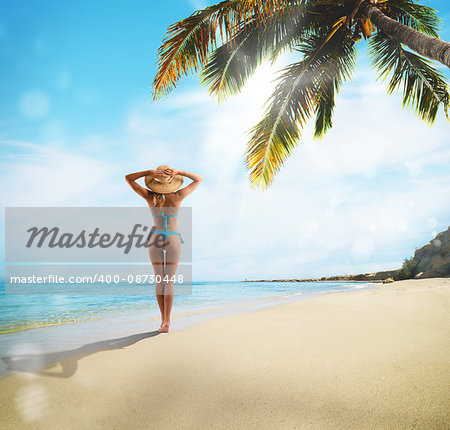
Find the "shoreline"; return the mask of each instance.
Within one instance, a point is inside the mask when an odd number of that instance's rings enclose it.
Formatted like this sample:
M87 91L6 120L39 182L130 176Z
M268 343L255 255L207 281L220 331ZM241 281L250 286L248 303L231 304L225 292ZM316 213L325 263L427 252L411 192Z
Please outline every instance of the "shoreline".
M43 361L47 366L52 361L57 361L61 358L67 358L87 349L91 350L90 345L101 344L112 338L118 339L132 336L138 333L149 333L153 326L156 331L159 320L159 312L156 308L149 311L140 310L121 315L110 315L67 323L56 324L8 333L1 334L0 357L5 358L0 360L0 379L20 371L37 370L35 366L40 366ZM350 292L354 290L338 290L296 293L289 295L265 297L249 300L211 305L206 307L199 305L191 306L187 309L175 307L172 317L171 333L176 332L186 328L222 317L250 312L255 310L301 300L307 300L325 294L332 294L338 292ZM375 284L365 283L367 286L355 288L355 290L374 288ZM20 357L17 361L16 356Z
M369 282L380 283L392 278L393 281L400 271L400 269L396 269L394 270L382 271L376 272L352 275L336 275L318 278L287 279L261 280L250 280L246 279L240 282Z
M3 407L1 428L149 428L206 428L321 429L344 428L349 430L394 428L405 429L445 428L450 419L448 406L450 357L449 328L450 279L435 278L373 285L373 288L322 294L309 300L301 300L218 318L164 335L139 333L125 341L111 339L100 352L90 351L48 365L40 371L15 374L0 379L0 394Z
M88 314L73 313L64 315L64 318L59 318L51 320L44 319L31 319L29 320L21 318L15 324L5 319L0 322L0 339L5 335L10 335L32 330L37 330L64 325L75 324L105 319L116 316L121 317L127 315L134 315L153 311L155 317L159 315L156 300L144 306L134 308L129 306L126 302L127 310L125 314L117 304L116 309L105 313L105 308L100 308L98 314L92 315L92 313ZM279 290L276 296L255 296L255 298L246 297L242 300L236 297L231 300L224 302L219 299L219 305L231 305L235 303L251 302L260 300L273 299L285 297ZM372 284L375 282L343 281L322 282L325 284L345 284ZM202 303L182 303L181 306L185 308L194 309L205 305ZM206 308L216 308L216 301L206 303ZM17 294L5 294L10 298L20 297L23 295ZM23 302L18 304L12 304L16 306L25 306L29 305ZM84 296L70 295L70 299L74 298L77 299ZM290 291L286 290L286 295L295 294ZM203 288L200 282L195 288ZM178 309L180 305L177 299L175 300ZM231 281L237 284L242 283L242 281ZM100 296L96 296L96 300L101 301ZM223 283L228 284L228 280L217 284ZM207 283L212 284L217 282L213 281ZM147 305L154 305L152 308ZM151 295L151 300L155 297ZM6 302L6 306L10 305Z
M308 282L319 283L326 282L347 283L349 282L354 283L383 283L383 280L370 280L336 279L331 280L327 278L325 279L318 278L316 279L310 279L306 278L304 279L285 279L263 280L245 280L240 282L283 282L304 283Z

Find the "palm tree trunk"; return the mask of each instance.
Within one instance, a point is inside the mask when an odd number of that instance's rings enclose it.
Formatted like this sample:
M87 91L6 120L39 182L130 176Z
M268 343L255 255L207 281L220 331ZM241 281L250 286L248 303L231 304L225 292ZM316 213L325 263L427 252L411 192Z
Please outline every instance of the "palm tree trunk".
M380 31L394 38L414 51L419 54L440 62L450 68L450 43L437 38L426 35L392 19L387 16L375 6L366 0L361 6L361 10Z

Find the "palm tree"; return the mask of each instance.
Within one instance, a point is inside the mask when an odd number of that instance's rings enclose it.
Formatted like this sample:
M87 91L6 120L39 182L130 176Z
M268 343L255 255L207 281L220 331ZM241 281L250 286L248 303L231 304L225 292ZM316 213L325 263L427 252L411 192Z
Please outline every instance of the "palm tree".
M421 119L433 124L441 104L448 119L449 94L445 78L424 56L450 67L450 44L438 38L439 19L435 10L412 0L227 0L195 12L190 16L170 26L159 50L158 69L153 85L153 100L165 95L174 88L182 75L200 71L201 81L220 102L227 96L239 92L260 63L265 60L274 61L284 51L301 53L302 58L283 69L263 117L250 131L245 163L253 187L267 188L302 136L300 132L309 118L315 117L315 138L320 138L331 128L335 97L345 80L350 78L355 67L356 43L362 38L367 39L372 63L383 79L390 75L386 93L403 88L403 106L411 106Z

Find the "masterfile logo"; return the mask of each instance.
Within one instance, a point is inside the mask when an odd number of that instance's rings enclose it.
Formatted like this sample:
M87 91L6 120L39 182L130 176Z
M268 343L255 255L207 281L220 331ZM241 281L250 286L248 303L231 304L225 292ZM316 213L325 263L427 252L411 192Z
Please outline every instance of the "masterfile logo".
M21 262L42 262L53 263L57 262L78 263L107 262L128 263L146 262L150 263L148 250L151 246L164 248L164 240L159 236L153 235L154 227L149 207L93 207L73 208L63 207L41 208L7 207L6 212L6 263ZM180 263L192 263L192 212L190 207L179 208L177 220L178 229L182 233L184 242L181 248Z
M6 209L6 242L5 293L13 294L154 294L153 286L158 286L166 282L174 282L175 294L191 294L192 268L192 223L191 208L179 208L176 226L184 238L175 274L166 270L168 264L175 264L166 253L164 235L156 234L150 209L145 207L134 208L118 207L60 208L10 207ZM155 276L149 254L153 246L161 251L162 275Z
M164 240L152 240L152 237L160 237L153 235L155 229L153 226L148 234L148 226L143 226L140 224L135 224L132 229L131 233L127 235L117 232L113 235L109 233L101 233L100 228L96 228L90 233L83 229L79 234L63 232L57 227L50 228L46 227L39 228L34 226L26 231L31 234L26 246L28 248L34 246L41 248L46 246L50 248L69 248L73 247L82 248L92 248L96 247L105 248L116 246L123 249L124 254L128 254L133 246L140 248L148 248L152 246L162 247Z

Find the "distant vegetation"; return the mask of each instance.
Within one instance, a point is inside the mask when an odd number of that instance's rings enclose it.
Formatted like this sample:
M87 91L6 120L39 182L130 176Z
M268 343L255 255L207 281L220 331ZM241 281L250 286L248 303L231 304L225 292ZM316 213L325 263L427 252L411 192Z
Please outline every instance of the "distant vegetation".
M418 263L414 258L415 257L412 257L408 259L404 259L402 267L396 276L396 280L400 280L411 279L414 277L415 273L414 271Z
M404 260L402 267L394 279L399 280L417 278L450 277L450 227L445 231L441 232L434 237L428 244L416 250L413 257Z

